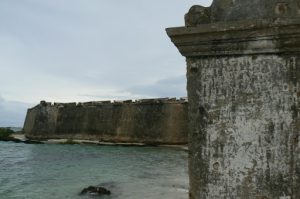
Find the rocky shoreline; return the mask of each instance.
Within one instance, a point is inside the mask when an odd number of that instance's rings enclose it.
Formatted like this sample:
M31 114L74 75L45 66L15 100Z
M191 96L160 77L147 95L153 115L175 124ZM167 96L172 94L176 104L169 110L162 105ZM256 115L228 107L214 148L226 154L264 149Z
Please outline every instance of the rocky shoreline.
M75 139L69 140L71 139L55 139L35 140L29 139L23 134L15 133L17 134L13 134L9 137L4 139L0 139L0 141L4 141L8 142L9 141L17 143L34 144L79 144L96 145L117 146L121 146L128 147L132 146L139 147L144 147L155 146L159 147L178 148L184 150L188 150L188 146L186 145L179 145L157 144L137 143L131 143L111 142L106 142L89 140Z
M20 134L13 134L11 135L6 137L2 137L1 136L0 141L9 142L21 143L28 144L44 144L43 142L35 140L26 139L24 135Z

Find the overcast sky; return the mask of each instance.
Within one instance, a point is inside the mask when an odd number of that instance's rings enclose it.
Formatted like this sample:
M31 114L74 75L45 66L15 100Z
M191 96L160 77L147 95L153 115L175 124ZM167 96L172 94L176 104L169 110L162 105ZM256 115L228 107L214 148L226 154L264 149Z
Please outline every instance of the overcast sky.
M211 5L211 0L73 0L0 0L0 126L22 126L27 108L37 104L41 100L61 102L86 101L114 99L121 99L163 97L181 97L186 95L185 60L179 53L165 33L165 28L184 25L183 17L190 7L195 4L207 6Z

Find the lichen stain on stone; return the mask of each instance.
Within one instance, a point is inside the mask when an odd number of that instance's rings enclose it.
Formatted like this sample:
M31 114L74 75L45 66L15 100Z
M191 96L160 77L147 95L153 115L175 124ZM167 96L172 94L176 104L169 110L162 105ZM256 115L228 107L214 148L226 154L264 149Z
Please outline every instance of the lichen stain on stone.
M298 144L298 134L292 138L292 127L294 117L290 112L292 106L297 106L299 86L288 81L289 70L296 66L291 66L293 57L287 59L283 57L273 55L263 56L255 56L223 58L190 59L191 66L198 69L197 73L189 74L191 78L188 87L192 97L188 100L196 101L199 106L196 116L205 128L207 139L206 148L202 150L208 155L209 171L212 175L208 177L208 187L207 198L218 198L218 195L224 195L228 198L267 198L271 196L286 194L287 196L291 192L288 187L279 187L279 185L290 184L291 168L285 167L287 161L291 161L293 153L290 140ZM259 190L265 185L270 192L266 194L259 194ZM288 85L288 89L281 86ZM291 94L291 89L296 94ZM260 176L265 176L261 180ZM237 191L236 187L241 187ZM296 101L292 97L296 97ZM279 177L276 173L280 173Z
M279 15L282 15L287 13L288 11L288 7L289 7L288 3L284 3L280 2L282 3L277 3L275 7L275 13Z

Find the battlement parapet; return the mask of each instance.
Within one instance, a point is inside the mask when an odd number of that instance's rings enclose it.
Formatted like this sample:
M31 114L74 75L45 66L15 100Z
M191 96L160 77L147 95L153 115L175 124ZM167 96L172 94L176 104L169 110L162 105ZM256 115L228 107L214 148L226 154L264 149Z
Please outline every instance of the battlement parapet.
M126 105L135 104L157 104L162 103L160 104L181 103L186 103L188 102L187 97L175 98L151 98L141 99L131 100L133 99L125 100L116 100L112 101L108 100L104 101L95 101L85 102L81 102L75 103L77 102L65 103L55 102L53 103L44 101L44 100L40 102L41 103L35 107L39 107L37 106L47 107L45 106L51 107L64 108L69 107L67 108L74 107L94 107L106 105L117 105L128 104Z

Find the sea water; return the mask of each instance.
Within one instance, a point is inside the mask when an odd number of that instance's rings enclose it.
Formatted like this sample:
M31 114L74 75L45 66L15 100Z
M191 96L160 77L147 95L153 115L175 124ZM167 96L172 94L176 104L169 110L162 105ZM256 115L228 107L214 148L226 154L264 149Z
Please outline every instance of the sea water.
M79 194L83 188L93 185L101 185L109 189L113 193L109 196L99 197L105 199L188 199L187 152L179 149L166 148L162 147L133 147L111 146L85 145L65 145L53 144L31 145L7 142L0 142L0 199L75 199L98 198L94 196L80 196Z

